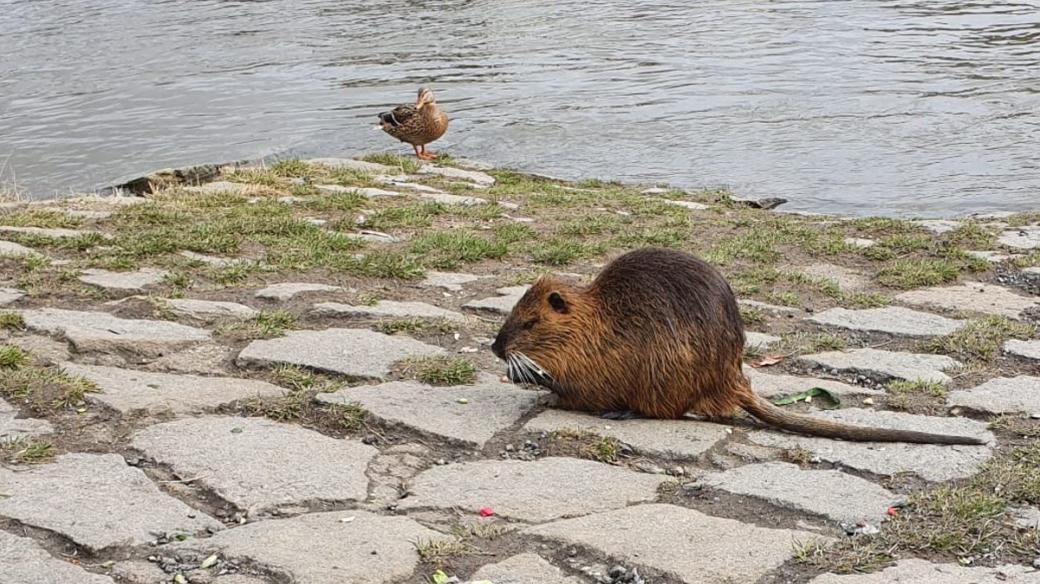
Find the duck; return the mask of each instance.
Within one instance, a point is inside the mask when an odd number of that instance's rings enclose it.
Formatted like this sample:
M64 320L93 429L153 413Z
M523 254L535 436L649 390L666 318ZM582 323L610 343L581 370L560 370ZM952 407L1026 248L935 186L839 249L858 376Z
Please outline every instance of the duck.
M448 126L448 116L436 103L432 90L427 87L421 87L418 92L417 100L414 105L408 104L398 106L392 110L379 114L380 128L389 135L412 145L417 157L422 160L431 160L435 158L434 154L426 150L426 145L433 142L443 136Z

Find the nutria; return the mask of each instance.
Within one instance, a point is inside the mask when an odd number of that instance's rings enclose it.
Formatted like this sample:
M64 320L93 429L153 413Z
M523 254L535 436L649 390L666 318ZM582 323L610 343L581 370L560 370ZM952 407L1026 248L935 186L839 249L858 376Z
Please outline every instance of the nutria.
M546 277L533 284L512 310L491 347L495 355L506 362L510 380L542 385L558 395L561 408L599 413L608 418L642 417L676 420L691 412L712 419L733 417L740 408L773 427L804 434L855 441L871 441L958 444L984 444L977 438L858 426L787 412L754 393L742 367L745 338L743 323L733 291L718 269L689 254L669 249L646 248L625 253L606 266L589 286L579 287Z

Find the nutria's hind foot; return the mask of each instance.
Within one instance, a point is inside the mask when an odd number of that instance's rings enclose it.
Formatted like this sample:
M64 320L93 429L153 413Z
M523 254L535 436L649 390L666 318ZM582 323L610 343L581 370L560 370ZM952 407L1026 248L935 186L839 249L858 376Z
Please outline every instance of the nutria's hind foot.
M600 417L604 419L619 420L639 419L645 417L637 412L630 410L618 410L614 411L609 411L602 413Z

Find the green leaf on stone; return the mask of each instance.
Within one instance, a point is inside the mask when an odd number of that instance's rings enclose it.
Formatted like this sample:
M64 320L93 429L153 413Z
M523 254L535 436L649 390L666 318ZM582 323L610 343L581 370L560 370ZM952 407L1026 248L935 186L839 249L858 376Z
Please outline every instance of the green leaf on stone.
M773 401L774 404L780 406L794 404L800 402L811 403L814 398L821 397L820 402L824 405L820 406L826 409L837 408L840 404L840 400L833 394L827 390L819 387L814 387L796 394L789 395Z
M449 580L449 577L442 570L438 570L432 574L432 579L434 584L443 584Z

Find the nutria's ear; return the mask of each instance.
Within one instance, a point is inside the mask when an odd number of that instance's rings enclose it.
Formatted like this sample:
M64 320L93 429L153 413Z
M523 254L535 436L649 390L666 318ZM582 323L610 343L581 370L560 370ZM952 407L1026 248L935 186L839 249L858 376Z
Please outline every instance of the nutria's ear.
M562 314L567 313L569 308L563 297L557 292L552 292L548 298L550 304L555 311Z

